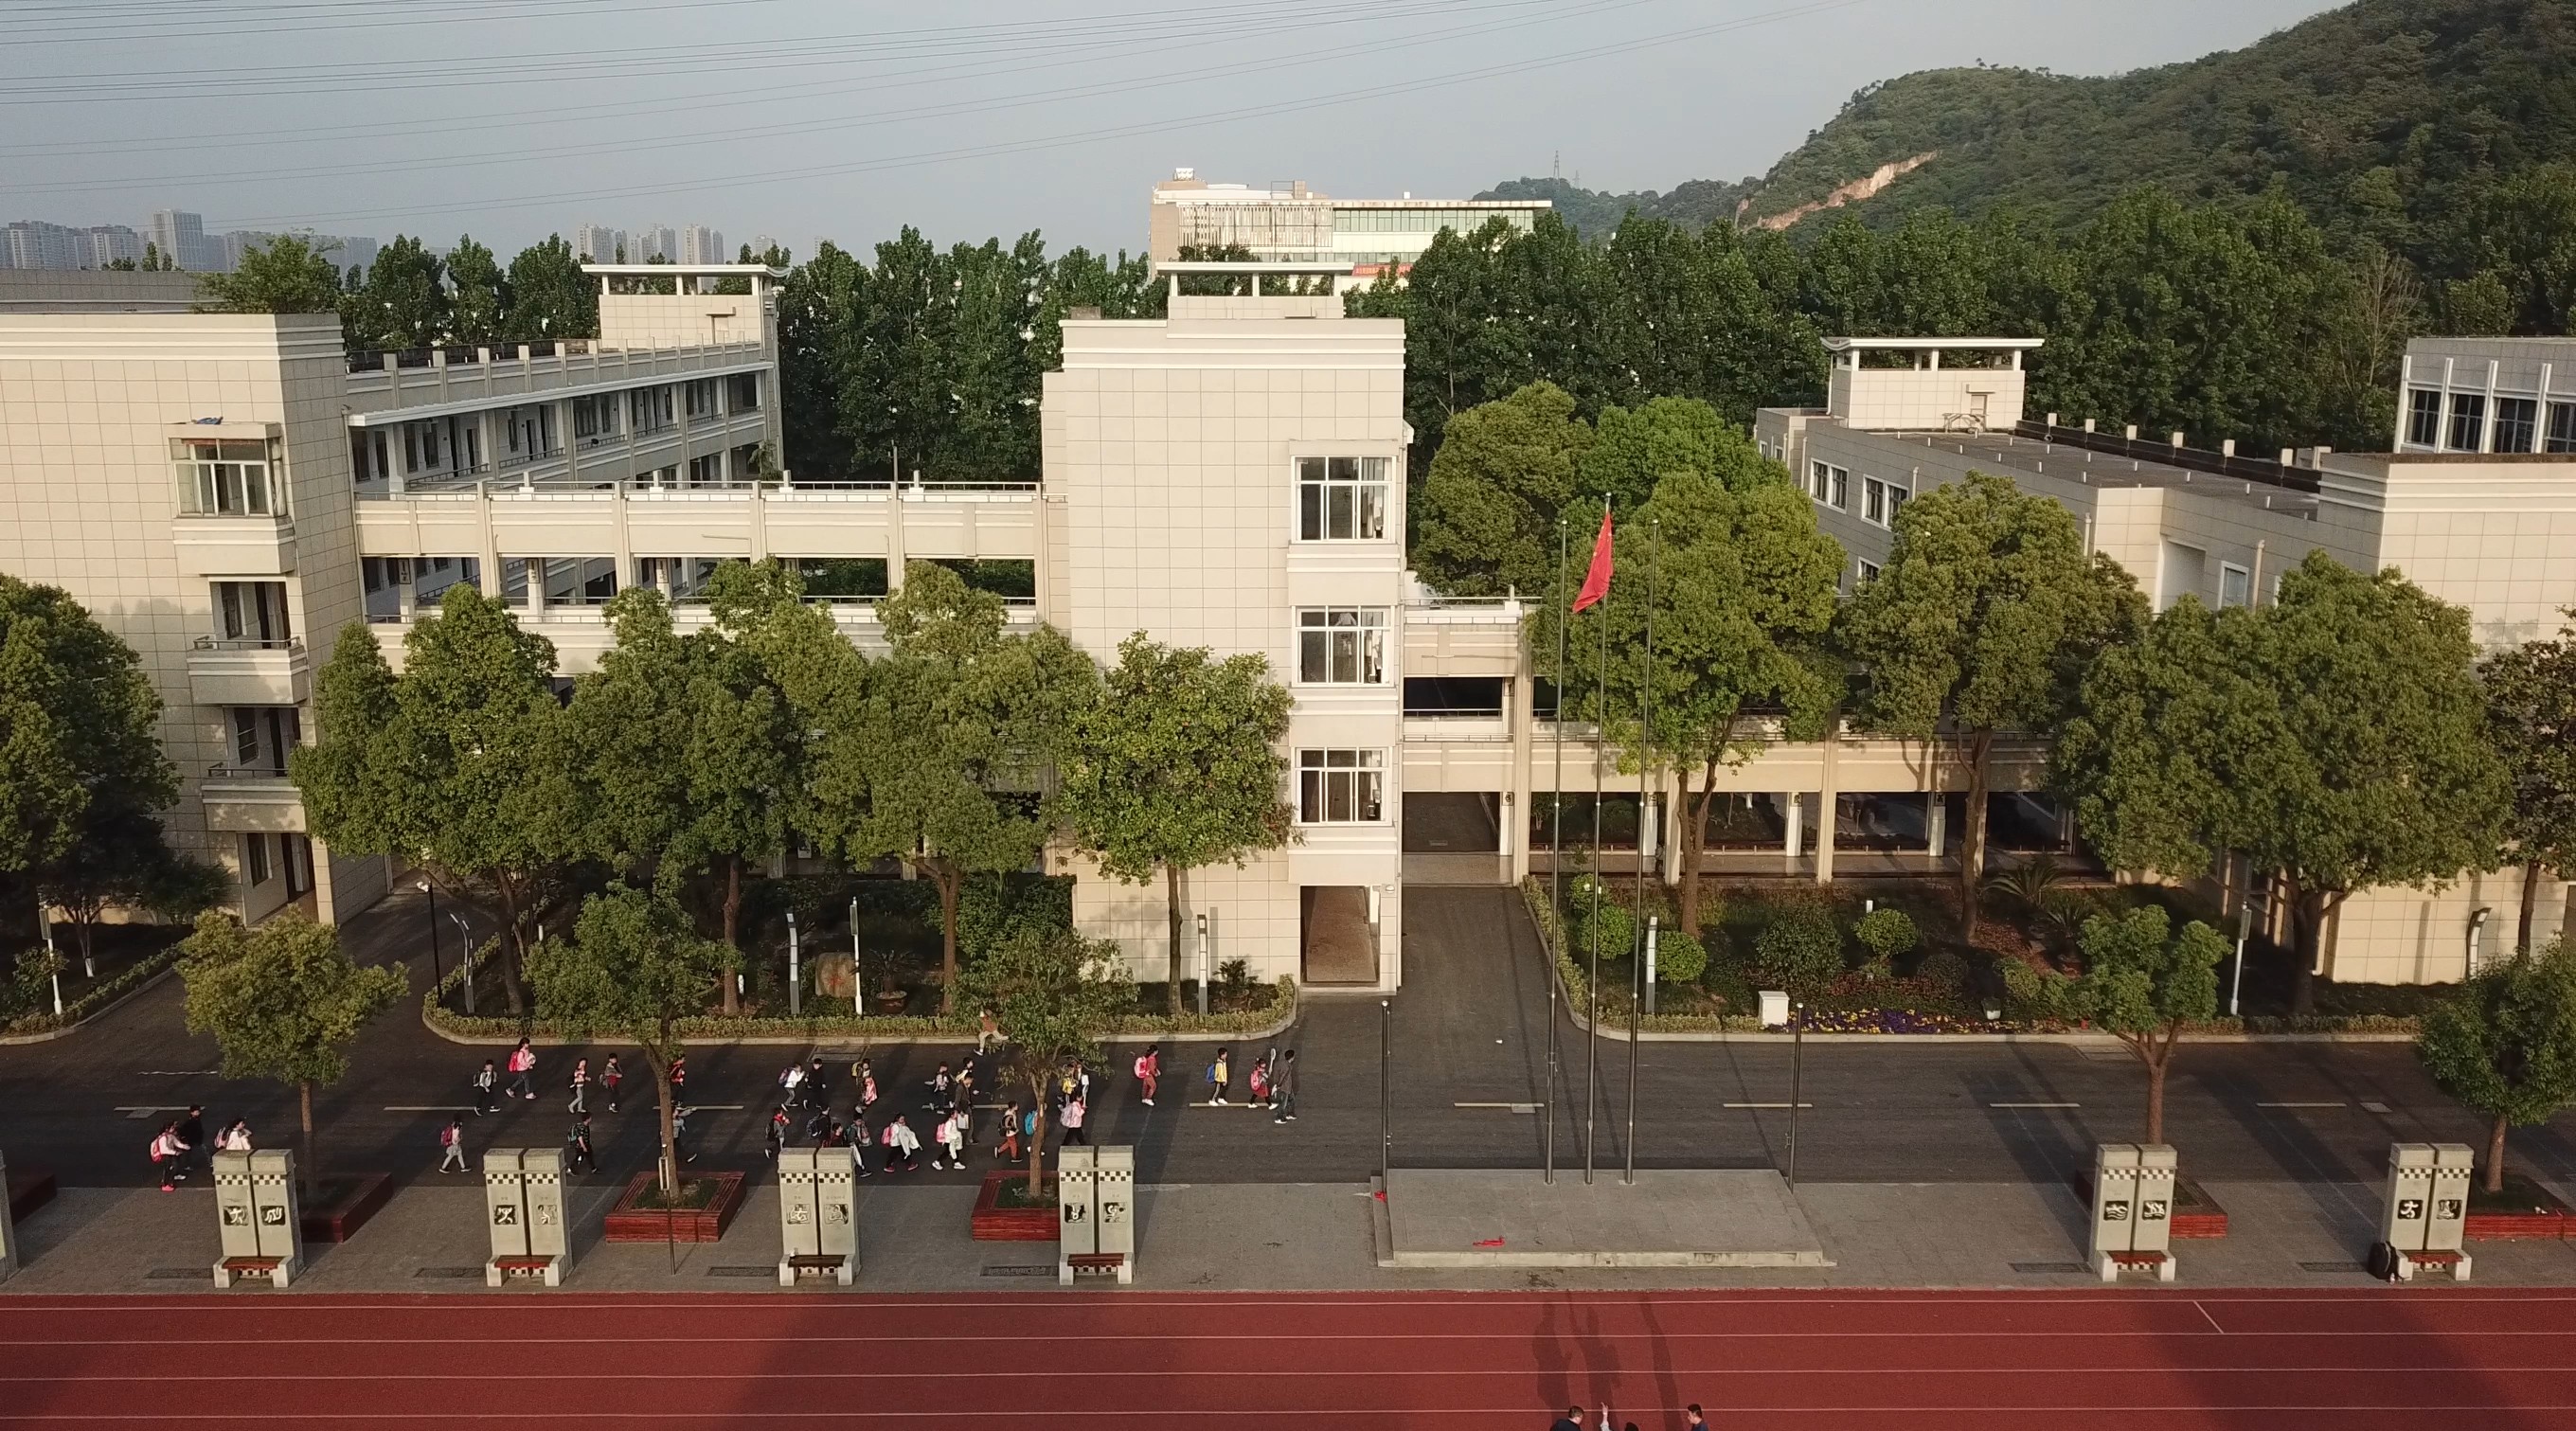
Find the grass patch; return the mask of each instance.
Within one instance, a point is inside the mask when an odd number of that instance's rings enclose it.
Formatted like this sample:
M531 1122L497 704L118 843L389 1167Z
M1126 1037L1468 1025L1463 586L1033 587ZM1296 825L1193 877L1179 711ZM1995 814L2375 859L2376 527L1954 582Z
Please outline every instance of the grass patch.
M723 1183L714 1179L684 1178L672 1196L666 1199L657 1183L649 1184L640 1192L632 1206L637 1211L700 1211L711 1207L721 1194Z
M1058 1206L1055 1184L1051 1179L1042 1182L1040 1192L1033 1197L1029 1194L1025 1173L1016 1175L996 1188L994 1206L997 1210L1016 1211L1045 1209L1052 1210Z

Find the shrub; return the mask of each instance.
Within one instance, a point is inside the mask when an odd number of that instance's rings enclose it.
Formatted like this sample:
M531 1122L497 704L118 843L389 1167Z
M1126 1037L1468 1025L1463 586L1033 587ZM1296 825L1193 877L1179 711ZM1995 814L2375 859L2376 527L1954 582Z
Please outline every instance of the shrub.
M1955 948L1942 947L1931 950L1918 964L1914 977L1951 989L1966 989L1971 971L1967 958Z
M1886 964L1915 947L1920 938L1919 931L1910 917L1894 907L1881 907L1864 916L1854 927L1853 935L1871 954L1876 961Z
M1753 971L1763 983L1803 994L1822 987L1843 971L1840 930L1829 908L1801 905L1782 909L1755 941Z
M1697 982L1706 971L1709 962L1707 950L1699 939L1681 929L1664 929L1657 936L1656 974L1659 984L1687 984Z
M1605 894L1596 915L1588 899L1575 907L1573 920L1574 938L1570 952L1578 958L1588 960L1593 953L1596 928L1599 936L1599 953L1603 959L1619 959L1627 956L1635 946L1637 925L1634 917L1627 909L1609 901Z

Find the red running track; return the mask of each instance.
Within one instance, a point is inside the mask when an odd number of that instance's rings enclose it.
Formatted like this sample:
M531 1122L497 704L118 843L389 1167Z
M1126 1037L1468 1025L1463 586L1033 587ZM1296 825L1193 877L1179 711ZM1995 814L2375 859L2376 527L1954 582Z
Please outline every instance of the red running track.
M2389 1288L2346 1292L1778 1293L1065 1294L876 1296L839 1294L306 1296L0 1297L0 1427L89 1421L373 1425L491 1421L535 1426L792 1425L1313 1428L1522 1428L1539 1431L1569 1402L1610 1403L1618 1422L1664 1431L1696 1400L1719 1426L2026 1429L2281 1428L2576 1427L2576 1292Z

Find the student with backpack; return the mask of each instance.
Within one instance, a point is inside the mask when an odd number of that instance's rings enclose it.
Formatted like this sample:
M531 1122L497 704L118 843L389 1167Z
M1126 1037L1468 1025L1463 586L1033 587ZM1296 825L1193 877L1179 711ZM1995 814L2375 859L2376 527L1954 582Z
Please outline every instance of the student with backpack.
M1221 1046L1206 1073L1207 1080L1213 1087L1213 1094L1210 1101L1213 1106L1227 1106L1230 1081L1230 1050Z
M887 1152L885 1170L890 1174L894 1172L896 1158L901 1157L904 1172L917 1170L917 1155L921 1145L917 1133L910 1127L907 1116L898 1114L884 1129L880 1139Z
M1144 1106L1154 1106L1161 1067L1159 1045L1150 1045L1147 1049L1136 1058L1133 1070L1142 1090L1142 1102Z
M965 1113L961 1110L952 1112L939 1123L935 1136L943 1151L942 1156L935 1156L932 1166L935 1171L953 1167L961 1171L965 1168L966 1120Z
M609 1113L615 1114L620 1111L620 1090L622 1082L622 1074L617 1056L613 1054L606 1059L598 1081L607 1097Z
M1268 1061L1266 1057L1255 1063L1247 1076L1247 1080L1251 1106L1258 1108L1267 1107L1270 1089Z
M568 1131L567 1140L566 1175L583 1171L586 1165L588 1171L596 1172L598 1168L587 1114L581 1114Z
M1065 1103L1061 1116L1064 1129L1063 1146L1083 1145L1089 1146L1085 1127L1086 1109L1078 1098Z
M497 1079L494 1061L486 1059L471 1082L475 1092L477 1117L494 1113Z
M587 1117L586 1096L591 1080L586 1058L577 1058L569 1080L571 1094L567 1111L578 1117Z
M765 1138L764 1156L768 1160L775 1161L787 1138L789 1123L786 1107L782 1106L773 1110L768 1122Z
M800 1091L804 1073L802 1065L790 1062L778 1077L778 1086L783 1094L779 1103L782 1109L796 1105L800 1099Z
M1296 1120L1296 1051L1290 1048L1272 1077L1273 1103L1277 1114L1273 1122L1282 1124Z
M532 1082L536 1059L528 1038L523 1037L509 1057L508 1069L515 1077L508 1091L509 1096L523 1096L531 1102L537 1098Z
M1005 1106L995 1151L996 1161L1013 1162L1021 1158L1022 1114L1019 1106L1015 1100Z
M148 1153L160 1177L160 1189L165 1192L175 1191L176 1182L184 1179L186 1173L184 1161L190 1147L178 1136L178 1124L175 1120L166 1124L150 1143Z
M439 1140L442 1148L442 1160L438 1170L443 1174L451 1171L470 1172L462 1145L462 1115L455 1115L441 1132Z

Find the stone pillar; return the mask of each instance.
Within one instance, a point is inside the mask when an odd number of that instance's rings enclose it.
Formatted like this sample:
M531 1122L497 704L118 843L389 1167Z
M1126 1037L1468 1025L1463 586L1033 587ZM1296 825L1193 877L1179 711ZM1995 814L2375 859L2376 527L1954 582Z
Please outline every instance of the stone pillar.
M1832 883L1837 816L1838 787L1836 765L1839 746L1839 730L1829 733L1823 749L1822 775L1815 835L1816 864L1815 880L1819 885Z

